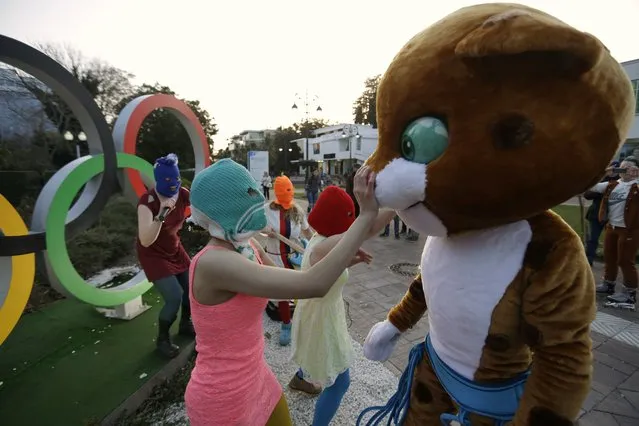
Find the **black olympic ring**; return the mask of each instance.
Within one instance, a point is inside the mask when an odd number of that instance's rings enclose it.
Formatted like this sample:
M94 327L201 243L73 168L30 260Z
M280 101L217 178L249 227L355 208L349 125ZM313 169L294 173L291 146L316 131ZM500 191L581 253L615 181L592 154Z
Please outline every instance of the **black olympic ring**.
M93 224L93 220L105 207L111 195L118 189L116 152L111 131L101 111L90 94L73 75L57 62L31 46L0 34L0 61L20 69L39 79L58 95L70 108L80 123L87 138L90 154L104 154L104 171L100 176L88 182L69 213L70 219L66 224L67 235L71 237L87 229ZM0 236L0 256L13 256L42 251L46 249L44 224L40 224L35 232L30 231L28 235L14 236ZM74 161L85 161L81 158Z

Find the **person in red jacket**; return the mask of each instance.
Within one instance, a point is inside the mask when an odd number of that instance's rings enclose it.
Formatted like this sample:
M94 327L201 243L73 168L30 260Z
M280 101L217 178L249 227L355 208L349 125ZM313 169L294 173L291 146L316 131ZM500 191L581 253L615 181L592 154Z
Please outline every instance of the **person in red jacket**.
M182 306L179 334L194 337L194 331L190 316L190 309L188 288L190 259L181 242L178 234L190 212L190 194L186 188L182 188L177 155L170 154L157 159L154 165L155 187L150 189L140 197L137 210L138 220L138 235L136 247L139 262L147 277L164 299L164 304L159 314L159 330L156 345L159 353L171 359L179 354L179 347L171 342L169 330Z

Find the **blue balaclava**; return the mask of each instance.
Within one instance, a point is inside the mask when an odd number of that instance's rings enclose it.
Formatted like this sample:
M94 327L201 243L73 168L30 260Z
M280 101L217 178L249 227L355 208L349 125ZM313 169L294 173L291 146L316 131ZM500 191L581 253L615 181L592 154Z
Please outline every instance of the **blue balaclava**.
M232 243L237 251L252 259L254 255L248 241L258 232L266 227L265 199L255 179L251 176L246 168L230 159L222 159L195 175L190 191L190 196L192 219L198 225L208 230L212 236Z
M178 194L181 185L180 174L178 167L178 158L176 154L171 153L166 156L158 158L154 165L154 174L156 185L155 190L161 195L168 197L172 197Z

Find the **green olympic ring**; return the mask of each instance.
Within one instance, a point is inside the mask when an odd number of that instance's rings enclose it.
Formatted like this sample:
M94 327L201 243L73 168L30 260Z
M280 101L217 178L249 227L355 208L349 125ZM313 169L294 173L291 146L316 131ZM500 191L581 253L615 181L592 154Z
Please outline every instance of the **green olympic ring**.
M137 280L133 277L132 282L139 281L135 284L123 290L121 286L113 289L101 289L88 284L77 272L70 259L65 240L65 224L69 210L76 196L85 184L93 178L103 172L105 163L102 155L96 155L73 169L62 182L58 190L54 194L46 220L46 235L47 253L49 264L56 276L65 277L64 284L67 291L80 300L96 306L113 306L122 304L146 292L152 285L141 271L138 275L141 279ZM142 158L129 154L117 153L117 167L137 170L148 179L153 180L153 166Z
M87 137L90 154L71 161L49 178L37 198L28 228L13 206L0 194L0 224L4 229L0 234L0 346L13 329L25 307L33 282L36 259L43 268L51 287L64 296L72 297L97 307L111 307L125 304L140 296L152 287L143 270L124 283L109 289L96 287L86 282L78 273L70 260L65 238L75 236L93 225L109 199L119 186L125 197L135 206L142 195L154 185L153 166L135 155L138 136L145 118L155 110L162 108L168 111L178 119L187 132L194 152L196 174L210 165L210 149L206 135L198 118L186 103L170 95L160 94L140 96L129 102L120 112L111 131L93 98L74 76L55 61L36 49L16 40L0 35L0 60L24 70L46 84L64 100L78 120Z

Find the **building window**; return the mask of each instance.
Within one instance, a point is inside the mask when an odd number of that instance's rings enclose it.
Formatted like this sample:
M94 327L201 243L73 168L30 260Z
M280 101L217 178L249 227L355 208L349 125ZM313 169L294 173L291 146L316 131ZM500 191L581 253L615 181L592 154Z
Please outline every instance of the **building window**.
M639 114L639 80L632 80L631 83L632 83L633 91L634 92L636 105L635 110L635 115Z
M357 138L357 145L356 149L359 151L361 151L361 137L359 138Z
M320 144L318 143L314 143L313 146L313 154L320 154Z

